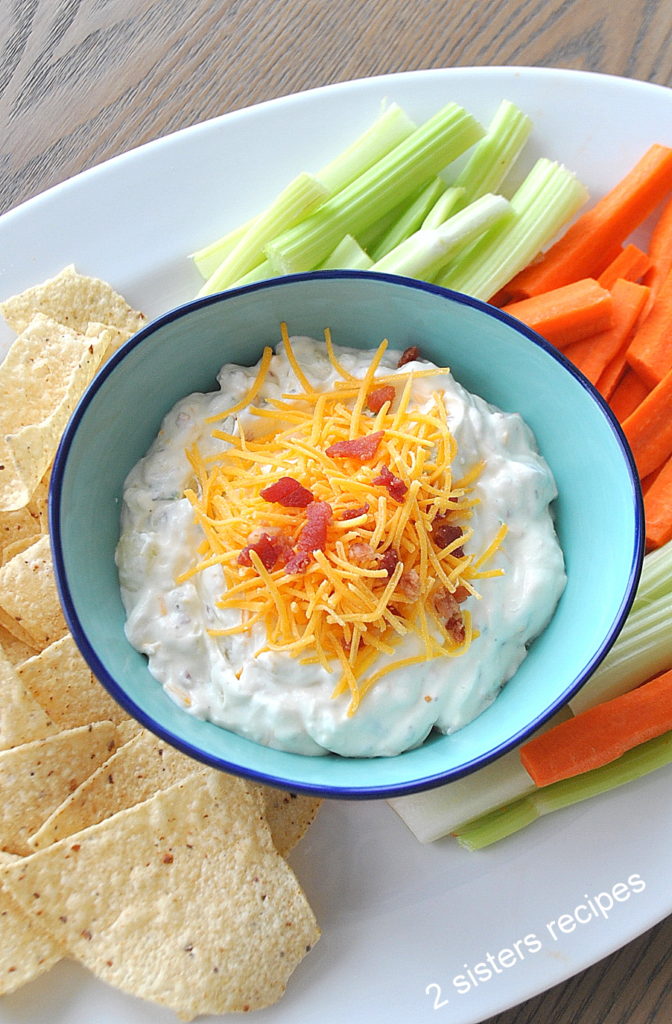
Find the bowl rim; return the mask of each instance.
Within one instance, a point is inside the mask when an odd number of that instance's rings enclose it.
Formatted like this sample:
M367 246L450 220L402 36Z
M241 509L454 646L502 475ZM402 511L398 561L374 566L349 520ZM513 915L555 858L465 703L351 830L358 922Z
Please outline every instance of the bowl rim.
M496 306L463 293L405 276L372 271L346 270L327 270L284 275L188 300L156 316L123 343L98 372L80 398L61 437L53 464L48 495L48 516L55 582L66 622L78 648L94 675L116 701L142 726L195 760L256 782L313 796L340 799L386 799L428 790L461 778L493 762L520 744L543 724L581 688L605 658L620 633L634 600L642 569L645 547L643 498L635 461L620 424L596 387L557 349L531 328ZM222 756L209 753L157 721L134 701L101 660L80 619L69 583L62 543L62 488L70 450L84 415L107 379L113 374L117 366L146 339L167 325L205 306L223 303L238 296L316 278L325 279L369 279L433 294L470 307L503 322L545 352L576 380L600 409L620 450L631 487L634 505L634 525L631 561L620 606L599 646L574 680L551 704L512 736L457 767L398 782L357 786L305 782L232 763ZM353 761L370 761L378 758L344 758Z

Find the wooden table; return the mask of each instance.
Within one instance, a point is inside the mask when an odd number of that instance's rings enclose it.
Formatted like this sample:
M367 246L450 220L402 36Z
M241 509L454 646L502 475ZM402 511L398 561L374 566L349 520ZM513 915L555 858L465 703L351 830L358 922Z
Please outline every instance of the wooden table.
M2 153L0 213L89 166L147 141L209 117L257 102L320 85L384 73L434 67L514 64L574 68L626 76L672 86L672 5L651 0L625 0L609 10L602 0L566 0L552 4L531 0L266 0L189 0L22 0L0 6L0 133ZM487 1024L665 1024L672 1020L672 917L625 948L566 983L510 1011L496 1015Z

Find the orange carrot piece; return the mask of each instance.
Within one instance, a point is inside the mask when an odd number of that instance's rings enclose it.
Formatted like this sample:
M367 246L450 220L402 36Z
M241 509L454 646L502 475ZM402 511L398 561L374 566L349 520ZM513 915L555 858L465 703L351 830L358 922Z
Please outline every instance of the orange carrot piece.
M667 460L672 452L672 373L672 368L663 379L622 423L623 431L630 446L638 469L640 479L644 479L648 474L653 472Z
M613 300L611 293L591 278L576 281L557 289L517 302L505 305L502 310L519 319L542 335L549 342L561 348L610 327L612 322Z
M627 359L632 368L652 387L659 383L672 366L672 269L670 269L665 279L660 286L651 309L641 325L637 330L628 348Z
M647 272L643 282L651 288L650 308L656 298L662 284L672 268L672 200L670 200L663 209L653 229L649 243L648 251L651 261L651 266Z
M568 346L564 350L566 355L591 382L596 385L608 364L621 353L624 353L641 312L649 294L649 288L628 280L618 279L614 285L611 292L613 299L613 317L612 324L609 328Z
M611 392L607 394L608 386L606 379L611 367L607 368L598 382L598 390L608 401L612 411L621 424L637 407L644 399L650 390L631 368L627 367Z
M647 551L661 546L672 539L672 456L670 456L657 473L651 483L644 491L644 500L646 531L646 541Z
M611 260L604 256L624 242L635 228L641 224L672 191L672 148L654 144L612 190L575 221L538 261L530 265L513 278L508 287L509 294L516 297L526 297L548 291L580 278L599 276Z
M652 268L653 262L650 255L631 242L623 248L617 256L598 277L598 283L611 290L617 280L622 279L637 282Z
M612 762L629 750L672 729L672 669L627 693L589 709L536 737L521 747L520 756L522 764L537 786L546 786L562 779L573 777Z

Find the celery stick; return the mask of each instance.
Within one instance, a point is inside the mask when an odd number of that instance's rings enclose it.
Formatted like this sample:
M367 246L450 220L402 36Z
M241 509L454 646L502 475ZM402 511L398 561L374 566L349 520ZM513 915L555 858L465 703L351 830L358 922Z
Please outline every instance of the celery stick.
M487 301L520 270L530 262L580 207L587 197L587 191L567 168L541 157L536 163L510 201L515 217L496 225L478 240L460 251L436 279L436 283Z
M465 205L487 192L496 192L518 157L528 138L533 126L530 118L509 101L503 100L498 108L485 136L477 143L469 159L453 184L464 189L464 195L461 204Z
M412 233L420 228L426 215L446 188L445 183L439 177L432 179L408 204L404 204L401 211L395 208L391 213L389 225L374 244L364 245L374 262L380 259L399 244Z
M470 850L478 850L514 833L538 818L555 811L601 794L644 776L672 762L672 731L632 749L610 764L536 790L510 806L501 808L478 818L457 830L456 834L460 844Z
M389 152L415 130L416 125L397 104L391 104L351 145L315 175L330 195L339 191ZM194 253L191 257L204 279L208 280L215 271L238 243L244 233L250 229L255 217Z
M315 210L329 194L326 188L314 177L304 172L290 182L266 211L257 217L199 291L198 296L208 295L226 288L264 260L263 249L268 241L287 228L291 228Z
M423 228L413 234L371 267L372 270L420 278L430 275L435 268L443 264L447 256L459 246L479 237L493 224L500 222L511 212L509 203L502 197L489 194L480 198L436 228L430 229Z
M398 105L393 103L347 148L315 175L332 195L349 184L416 130L416 125Z
M654 676L672 667L672 595L666 595L629 616L616 642L602 663L586 683L570 701L571 709L575 714L625 693Z
M468 204L460 202L464 195L464 189L460 187L452 186L443 191L427 214L421 225L424 228L434 228L439 226L460 209Z
M635 612L643 605L647 604L661 596L672 593L672 540L661 547L652 551L644 557L642 571L631 613Z
M266 246L266 253L277 273L290 273L314 268L326 259L344 235L349 233L356 237L442 170L482 136L484 130L471 115L456 104L452 103L442 109L388 154L325 203L303 222L285 231Z
M672 541L645 556L635 598L630 612L616 642L602 663L570 703L574 714L624 693L655 675L672 667L672 630L669 625L672 618Z
M342 269L369 270L373 262L371 258L351 235L346 235L330 255L324 262L319 269Z
M193 253L190 257L193 261L202 277L207 280L238 243L253 222L254 217L213 242Z
M448 784L415 794L388 799L388 803L421 843L429 843L449 834L473 819L502 805L509 804L535 789L534 784L520 762L519 754L516 748L478 771ZM572 717L571 712L564 707L534 734L539 735L554 726Z
M238 279L229 286L230 288L239 287L252 283L268 279L276 276L268 261L265 260L239 279Z

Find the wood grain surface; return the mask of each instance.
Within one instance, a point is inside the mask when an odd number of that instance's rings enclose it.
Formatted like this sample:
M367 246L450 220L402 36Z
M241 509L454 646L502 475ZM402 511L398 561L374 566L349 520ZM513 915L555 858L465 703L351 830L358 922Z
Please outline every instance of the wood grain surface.
M435 67L513 64L577 68L672 85L672 4L667 0L623 0L616 5L599 0L360 0L230 0L223 2L160 0L0 0L0 212L101 161L184 126L247 105L319 85L384 73ZM492 1018L487 1024L669 1024L672 1018L672 917L599 964L537 998Z

